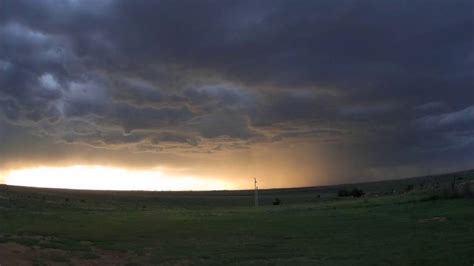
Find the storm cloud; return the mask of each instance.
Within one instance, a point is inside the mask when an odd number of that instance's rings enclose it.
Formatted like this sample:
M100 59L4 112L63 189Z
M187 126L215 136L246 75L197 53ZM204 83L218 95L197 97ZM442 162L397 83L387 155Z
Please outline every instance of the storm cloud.
M123 0L91 1L0 1L0 119L1 163L40 159L13 152L22 144L19 136L41 143L45 156L51 150L59 149L74 158L82 154L96 154L97 161L109 161L116 154L128 154L144 165L177 164L171 157L180 157L180 164L215 163L227 164L239 156L247 156L266 149L281 153L296 154L306 166L288 160L285 170L304 166L304 178L308 184L388 178L471 167L474 162L474 1L411 0L389 1L361 0L326 1L127 1ZM35 145L21 147L25 154L36 154ZM256 164L264 164L265 157L252 157Z

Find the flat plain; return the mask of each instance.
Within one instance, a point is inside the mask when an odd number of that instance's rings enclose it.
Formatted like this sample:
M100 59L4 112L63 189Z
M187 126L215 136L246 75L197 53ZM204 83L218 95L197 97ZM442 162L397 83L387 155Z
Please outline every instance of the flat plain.
M378 182L332 186L288 189L260 190L260 207L253 207L253 191L165 192L124 192L63 190L0 186L0 265L225 265L229 264L248 265L474 265L474 199L465 195L456 195L445 192L453 186L474 180L474 170L443 175ZM367 194L359 198L338 196L339 189L361 189ZM281 201L281 205L272 205L276 198Z

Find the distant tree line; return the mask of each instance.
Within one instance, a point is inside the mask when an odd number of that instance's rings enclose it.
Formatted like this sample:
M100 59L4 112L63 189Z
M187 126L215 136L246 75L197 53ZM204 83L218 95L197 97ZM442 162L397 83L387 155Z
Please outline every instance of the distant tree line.
M356 188L355 188L351 190L343 189L339 190L338 192L338 196L341 197L354 197L358 198L366 194L365 193L363 190Z

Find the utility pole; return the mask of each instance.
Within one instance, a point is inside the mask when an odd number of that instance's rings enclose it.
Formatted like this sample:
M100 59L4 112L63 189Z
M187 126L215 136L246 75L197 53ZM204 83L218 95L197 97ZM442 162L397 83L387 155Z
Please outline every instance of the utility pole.
M258 189L257 182L257 178L254 178L254 186L255 194L254 192L255 200L255 207L258 207L259 203L258 202Z

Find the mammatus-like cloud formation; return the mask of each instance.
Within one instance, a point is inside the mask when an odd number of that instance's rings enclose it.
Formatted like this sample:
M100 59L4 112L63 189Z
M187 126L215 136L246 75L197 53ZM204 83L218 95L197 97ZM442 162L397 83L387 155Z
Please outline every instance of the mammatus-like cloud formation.
M324 1L0 1L0 163L6 165L13 162L50 163L60 157L73 161L86 157L103 162L149 166L159 164L196 166L239 163L245 168L249 159L266 167L272 161L268 154L278 153L279 173L300 175L309 184L322 175L332 175L335 179L322 182L352 181L358 178L391 177L468 167L474 163L474 3L468 0L452 1L378 1L360 0ZM288 155L300 158L299 163L284 157Z

